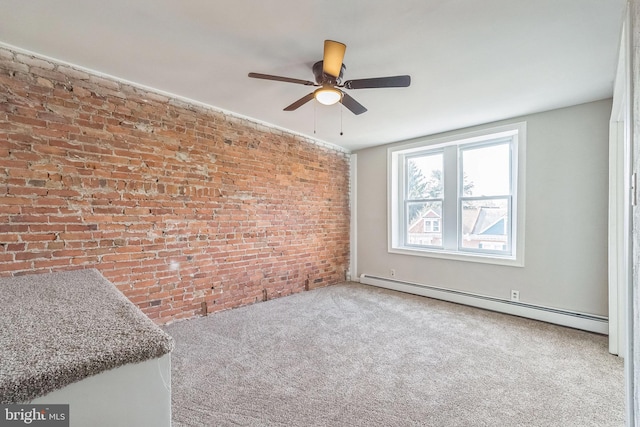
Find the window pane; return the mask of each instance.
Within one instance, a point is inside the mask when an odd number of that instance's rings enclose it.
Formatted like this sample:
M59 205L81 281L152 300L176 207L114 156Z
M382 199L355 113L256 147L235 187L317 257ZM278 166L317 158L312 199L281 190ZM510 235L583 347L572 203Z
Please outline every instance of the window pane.
M487 196L510 195L510 147L508 143L502 144L463 149L462 152L462 171L464 180L463 196L471 196L478 197Z
M432 246L442 246L442 202L435 202L411 202L407 204L407 211L408 221L406 241L407 245Z
M443 190L442 172L443 168L443 153L436 153L434 154L411 157L407 158L407 200L442 198Z
M492 199L469 201L462 201L462 240L461 242L462 248L486 251L491 251L510 252L510 219L509 200L505 198L499 199Z

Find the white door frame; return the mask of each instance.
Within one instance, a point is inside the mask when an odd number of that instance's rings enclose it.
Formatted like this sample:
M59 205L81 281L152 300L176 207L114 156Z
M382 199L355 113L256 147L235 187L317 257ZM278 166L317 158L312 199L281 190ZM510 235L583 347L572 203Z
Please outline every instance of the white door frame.
M627 425L631 426L635 425L634 379L633 334L633 309L632 208L635 204L636 178L633 172L633 151L632 138L633 126L632 103L633 98L632 67L632 18L628 7L625 16L621 38L618 65L615 83L609 137L609 309L609 351L625 358L625 384Z
M609 246L608 250L609 260L608 272L609 286L609 352L624 357L626 350L626 334L627 330L626 309L626 303L629 299L628 290L632 281L631 262L631 206L630 202L631 184L631 175L630 142L628 136L629 122L622 117L612 117L610 124L609 171Z

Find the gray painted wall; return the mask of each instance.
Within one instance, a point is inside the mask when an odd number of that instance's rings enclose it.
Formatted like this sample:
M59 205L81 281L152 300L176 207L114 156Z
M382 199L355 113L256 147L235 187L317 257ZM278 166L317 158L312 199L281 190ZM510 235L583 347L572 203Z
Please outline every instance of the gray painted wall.
M525 267L513 267L394 254L387 252L387 149L390 145L357 151L357 215L357 252L356 273L387 277L391 268L396 270L396 279L507 299L511 289L519 289L521 302L604 316L608 313L607 292L607 230L609 121L611 110L611 100L604 100L503 121L467 129L463 132L504 124L527 121L526 164L526 192Z

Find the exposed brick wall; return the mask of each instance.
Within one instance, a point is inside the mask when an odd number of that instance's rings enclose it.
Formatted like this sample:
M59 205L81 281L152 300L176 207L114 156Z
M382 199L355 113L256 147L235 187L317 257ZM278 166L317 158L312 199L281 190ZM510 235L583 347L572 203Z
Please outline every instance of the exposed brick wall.
M81 268L96 268L157 323L252 303L344 280L349 254L349 154L263 125L56 63L0 48L0 277Z

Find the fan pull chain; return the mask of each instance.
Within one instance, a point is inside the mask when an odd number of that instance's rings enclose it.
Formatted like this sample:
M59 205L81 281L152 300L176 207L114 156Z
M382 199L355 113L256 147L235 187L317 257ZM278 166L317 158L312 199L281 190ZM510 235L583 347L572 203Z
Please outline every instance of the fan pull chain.
M344 106L341 102L340 113L340 134L342 137L343 133L343 114Z
M314 120L313 133L316 134L316 130L317 114L317 104L318 103L314 102Z

